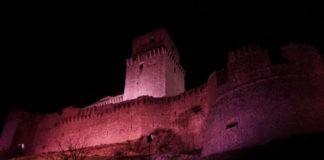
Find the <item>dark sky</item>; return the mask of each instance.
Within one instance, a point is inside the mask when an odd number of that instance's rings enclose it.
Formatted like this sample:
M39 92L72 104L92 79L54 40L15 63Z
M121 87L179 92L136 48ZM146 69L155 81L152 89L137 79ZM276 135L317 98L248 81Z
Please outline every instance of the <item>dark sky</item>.
M178 47L182 64L186 71L186 88L189 89L205 82L212 71L225 67L228 52L232 50L250 43L255 43L268 48L272 56L279 54L279 46L292 42L300 42L312 45L323 52L324 47L323 38L323 14L319 5L311 4L238 4L233 3L229 4L206 3L195 1L184 1L180 3L164 1L151 2L147 3L130 2L121 2L117 4L90 4L86 3L58 4L51 3L41 4L11 4L4 7L2 22L1 73L1 106L2 120L8 110L18 108L32 112L44 113L58 111L65 106L71 105L82 107L98 100L104 96L122 94L124 85L125 71L125 59L131 55L131 40L137 36L164 26L169 32Z

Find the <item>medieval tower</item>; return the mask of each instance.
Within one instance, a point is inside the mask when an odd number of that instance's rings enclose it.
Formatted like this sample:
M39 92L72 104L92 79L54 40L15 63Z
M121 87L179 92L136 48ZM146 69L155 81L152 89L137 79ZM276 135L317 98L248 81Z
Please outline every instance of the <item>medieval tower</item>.
M185 91L185 87L184 78L185 74L183 69L180 64L179 55L178 51L169 35L168 34L165 29L161 28L161 29L155 31L144 35L137 38L133 40L132 49L132 56L127 60L126 77L125 84L123 100L134 99L141 96L148 96L157 97L172 96L176 95Z
M229 53L227 67L221 70L211 73L207 81L199 86L185 91L184 70L181 66L178 50L165 29L161 28L133 40L131 57L126 60L126 75L124 93L120 95L105 97L87 106L76 107L72 106L63 108L61 112L57 112L40 115L35 115L22 111L11 111L6 120L0 139L0 159L7 159L11 157L30 156L28 160L59 155L63 153L73 154L72 151L80 151L84 156L93 157L97 160L100 155L105 159L119 155L144 159L149 159L145 156L152 154L158 156L165 154L172 155L167 159L174 159L174 154L185 154L185 159L194 160L208 158L212 159L216 156L239 151L302 135L312 137L318 134L324 135L324 67L323 58L318 50L310 46L301 44L291 44L281 48L281 53L285 61L273 64L266 49L253 45L237 49ZM154 141L148 145L146 138L154 135ZM301 145L306 149L313 146ZM317 142L318 138L312 139Z

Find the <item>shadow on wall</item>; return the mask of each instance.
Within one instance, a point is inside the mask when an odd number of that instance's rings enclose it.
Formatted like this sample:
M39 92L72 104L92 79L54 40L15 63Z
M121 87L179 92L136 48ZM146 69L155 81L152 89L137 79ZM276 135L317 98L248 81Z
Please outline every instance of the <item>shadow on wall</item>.
M287 139L283 139L270 142L267 144L250 148L242 149L209 156L204 159L208 160L215 160L213 159L222 160L263 160L286 159L324 159L323 149L324 141L324 133L315 133L317 134L299 135Z
M172 130L166 129L158 129L153 132L149 135L152 135L152 138L150 152L155 154L156 153L177 153L182 151L184 147L184 145L180 137L173 132ZM125 150L134 151L137 153L144 154L144 155L148 153L149 151L148 144L146 136L143 136L136 141Z

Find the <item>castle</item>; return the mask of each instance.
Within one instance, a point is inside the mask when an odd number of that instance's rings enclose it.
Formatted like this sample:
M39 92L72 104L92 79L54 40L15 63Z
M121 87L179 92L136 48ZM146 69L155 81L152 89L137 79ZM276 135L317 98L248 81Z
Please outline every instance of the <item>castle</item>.
M201 156L204 157L229 151L264 144L273 140L286 138L294 135L324 132L324 69L323 60L318 50L306 45L292 44L281 48L283 57L288 61L280 64L272 64L266 49L252 45L229 53L227 68L222 70L213 72L205 83L195 88L185 91L185 72L181 65L178 50L165 29L162 28L141 36L133 40L132 49L132 56L126 60L126 75L124 93L120 95L104 97L97 102L83 108L71 107L64 108L62 112L43 115L34 115L21 111L12 111L8 116L1 136L0 143L1 156L7 156L20 145L25 155L30 155L67 150L69 140L84 144L81 148L112 144L116 144L136 140L144 136L156 133L156 130L167 130L177 137L177 147L178 151L187 150L201 150Z

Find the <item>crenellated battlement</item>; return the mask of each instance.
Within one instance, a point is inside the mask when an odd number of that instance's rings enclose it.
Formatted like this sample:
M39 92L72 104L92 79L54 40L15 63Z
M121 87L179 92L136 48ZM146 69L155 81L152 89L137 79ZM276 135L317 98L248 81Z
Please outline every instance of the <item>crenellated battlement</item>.
M287 61L279 64L271 63L267 50L254 44L239 48L229 53L227 65L224 69L213 72L209 77L206 83L186 91L184 87L184 79L185 71L181 66L177 49L164 29L160 29L133 40L133 51L132 56L126 60L126 73L124 93L116 96L106 96L91 104L81 108L70 106L63 108L62 113L55 113L40 115L32 115L21 112L12 112L7 119L3 134L0 138L0 150L9 150L24 142L29 148L27 154L34 154L60 151L58 145L55 141L65 142L74 136L87 142L86 147L127 142L142 138L158 129L165 129L172 130L179 139L183 150L201 150L204 156L262 144L271 140L300 133L318 131L324 132L323 116L324 90L324 69L323 60L318 50L308 45L292 44L282 47L282 55Z
M158 97L173 96L178 94L184 92L185 88L184 81L185 71L182 67L180 63L178 51L165 29L162 28L149 33L134 39L133 42L133 51L132 55L126 62L126 75L124 91L124 100L134 99L141 96L149 96Z
M270 69L274 63L271 63L267 50L253 45L249 45L251 46L241 48L229 54L229 60L227 64L229 79L230 80L237 83L244 83L249 81L250 77L254 77L261 72L270 71ZM311 68L315 69L315 65L321 64L320 56L319 52L317 52L309 47L304 45L290 45L286 47L282 47L282 52L283 56L289 61L289 64L293 65L299 69L297 70L304 70L305 73ZM303 52L301 55L298 50L302 48L309 51ZM313 52L309 54L305 52ZM307 56L303 58L302 56Z
M172 61L180 70L183 73L185 73L185 71L181 65L178 61L176 57L176 56L172 50L168 49L165 47L158 47L145 52L143 54L135 55L131 57L126 60L126 66L129 67L133 66L134 65L138 65L138 64L143 62L144 61L149 61L152 59L154 59L161 56L162 55L167 55Z
M148 51L156 48L160 48L162 47L170 49L174 54L176 62L179 62L179 54L177 49L173 41L166 30L167 29L161 28L143 35L133 39L132 46L132 55L136 55L143 54Z
M258 145L267 143L274 140L283 139L298 134L324 132L324 127L323 123L324 117L323 107L324 101L324 73L323 60L321 59L320 54L316 49L306 45L291 44L287 46L282 47L282 53L288 61L280 64L272 64L265 50L260 48L246 47L230 53L229 57L228 68L221 71L217 71L211 74L208 80L208 92L207 96L210 112L204 137L203 154L205 156Z
M320 52L316 49L308 45L292 43L293 44L291 44L281 47L281 51L283 56L289 61L292 63L300 65L302 65L302 63L304 63L309 64L305 61L315 62L313 61L321 61L320 54Z
M213 73L217 80L217 86L223 85L227 83L233 82L238 84L256 80L262 77L266 77L277 74L297 74L310 73L309 71L315 72L319 72L323 70L323 61L320 57L320 52L312 47L305 45L295 44L291 44L286 46L281 47L283 56L288 60L288 62L280 65L272 65L270 61L267 50L260 47L254 45L250 45L231 52L229 54L229 59L227 69L220 70Z
M167 54L168 51L167 50L165 47L158 47L160 48L155 48L145 52L144 53L139 55L135 55L127 59L126 62L127 67L132 65L137 64L143 61L149 60L153 58L155 58L161 55L166 54Z
M228 58L229 59L228 63L234 63L234 62L243 58L254 56L256 54L268 54L268 51L266 49L262 48L261 47L254 44L250 44L252 45L245 46L235 50L229 53Z
M180 101L184 101L188 98L190 98L205 92L206 87L206 83L202 85L194 88L175 96L156 98L147 96L143 96L136 99L121 102L114 104L109 103L97 105L96 103L88 106L85 108L81 108L69 107L65 108L63 114L60 118L60 124L68 124L72 122L76 122L89 119L98 118L99 118L106 115L112 114L121 110L126 109L135 108L140 105L147 105L149 106L153 104L156 105L169 105L173 103L176 103Z
M304 77L308 75L323 76L323 61L320 57L320 52L312 47L305 45L295 44L291 44L286 46L281 47L283 56L288 59L287 63L276 65L272 65L265 49L252 45L230 52L229 56L228 69L219 70L211 74L208 81L209 84L217 88L218 89L212 89L213 94L215 94L219 97L226 93L233 92L238 89L246 86L250 86L267 80L271 80L276 77ZM265 55L261 57L262 61L256 61L261 59L259 58L254 58L250 57L258 54ZM249 68L252 70L245 70L246 64L247 62L253 65L248 67L256 67L254 68ZM259 63L261 62L266 62L266 65L257 65L254 63ZM249 60L243 58L249 57ZM244 62L241 62L241 59L244 59Z
M318 74L324 74L323 72L324 64L323 66L323 61L321 57L320 52L316 49L308 45L300 44L289 44L289 45L282 47L281 48L282 54L289 62L291 64L303 70L305 71L303 72L307 72L310 70L317 73Z
M319 54L320 54L319 50L318 50L315 48L309 45L296 43L291 43L287 45L281 47L282 51L286 52L288 51L297 53L306 54L312 53Z
M121 95L111 96L107 96L92 104L86 107L94 107L101 106L109 104L113 104L122 102L123 100L123 94L119 94Z
M248 80L246 79L249 77L246 75L257 70L263 70L263 69L268 67L271 65L270 60L268 53L268 51L260 47L254 45L250 45L247 47L243 47L234 51L229 53L229 60L227 64L228 70L229 79L238 83L243 83Z

